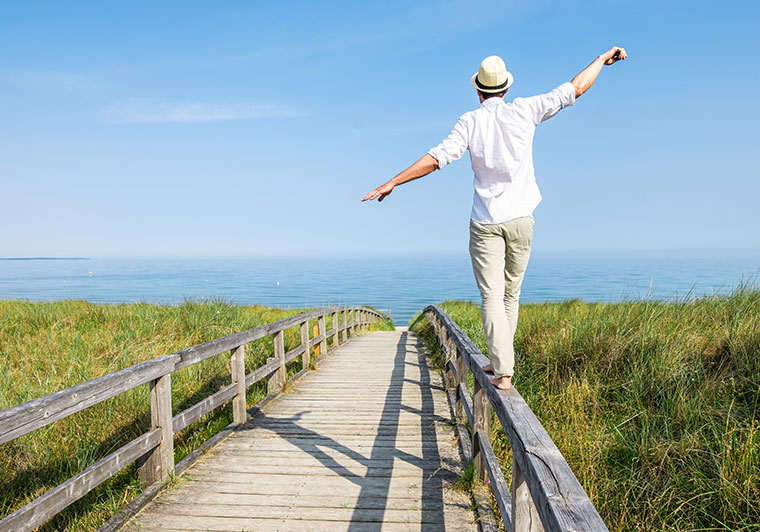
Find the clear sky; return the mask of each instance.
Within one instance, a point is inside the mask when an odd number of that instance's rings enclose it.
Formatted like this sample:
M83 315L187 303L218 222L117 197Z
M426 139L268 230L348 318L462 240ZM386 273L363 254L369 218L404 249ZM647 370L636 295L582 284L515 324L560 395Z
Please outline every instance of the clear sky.
M383 203L361 204L359 198L418 158L447 135L459 115L479 105L469 78L486 55L501 55L516 79L506 98L543 93L568 80L611 45L625 46L630 59L603 70L595 86L573 106L539 127L534 144L536 175L545 201L536 209L535 251L580 251L760 248L760 165L758 161L758 65L760 1L581 1L208 2L172 2L2 2L0 16L0 256L131 256L382 255L418 253L465 253L473 183L468 157L423 179L398 188Z

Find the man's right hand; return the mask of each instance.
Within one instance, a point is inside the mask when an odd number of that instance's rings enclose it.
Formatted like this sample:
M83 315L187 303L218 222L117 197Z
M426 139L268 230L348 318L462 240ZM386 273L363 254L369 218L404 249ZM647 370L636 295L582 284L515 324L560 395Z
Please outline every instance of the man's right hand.
M624 48L620 47L613 47L602 55L605 65L612 65L618 61L623 60L627 58L627 54ZM616 58L615 56L616 52L618 54Z
M365 201L372 200L379 197L378 201L381 202L387 196L392 192L395 186L391 180L373 190L363 197L361 201Z

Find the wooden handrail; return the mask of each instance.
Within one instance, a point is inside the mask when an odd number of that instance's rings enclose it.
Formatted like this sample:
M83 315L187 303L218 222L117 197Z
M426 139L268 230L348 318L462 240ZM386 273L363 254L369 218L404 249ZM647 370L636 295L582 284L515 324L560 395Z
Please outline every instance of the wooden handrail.
M140 463L140 479L143 486L167 481L174 472L173 435L211 411L233 399L233 426L247 421L246 389L266 377L269 381L269 393L280 393L286 384L285 366L301 354L304 372L310 365L310 348L318 344L322 354L327 353L327 337L333 337L334 347L345 341L368 328L369 324L385 317L375 310L353 306L341 306L316 310L223 337L141 363L27 402L0 412L0 445L142 385L148 384L150 389L151 430L143 434L0 521L0 531L29 531L43 524L59 512L135 461ZM176 415L172 417L171 374L178 370L229 351L231 359L231 384ZM274 340L274 357L251 373L245 375L245 344L272 335ZM284 352L283 331L295 326L300 327L301 344L288 352ZM318 319L318 334L309 339L308 321ZM325 331L325 317L329 314L333 316L333 330ZM338 318L343 313L343 324Z
M432 325L445 357L445 380L448 387L454 389L457 415L466 414L472 433L472 452L477 476L482 480L488 477L507 530L516 532L531 531L563 532L572 531L609 531L562 455L543 427L515 388L503 392L489 383L489 376L480 368L490 362L452 319L439 306L427 306L423 312ZM510 493L489 440L490 409L492 409L503 428L512 449L513 459L512 493ZM473 376L473 397L470 398L467 386L470 371Z

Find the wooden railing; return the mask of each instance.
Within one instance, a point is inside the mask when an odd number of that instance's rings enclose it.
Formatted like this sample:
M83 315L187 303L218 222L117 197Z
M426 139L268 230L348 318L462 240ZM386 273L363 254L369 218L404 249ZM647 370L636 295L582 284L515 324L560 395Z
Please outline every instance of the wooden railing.
M448 388L454 388L456 414L459 419L466 415L473 438L463 446L467 459L473 458L477 478L484 481L488 478L506 529L515 532L529 532L608 531L606 526L567 463L539 421L514 387L507 391L501 391L489 383L489 376L480 368L489 362L469 338L445 312L437 306L428 306L423 312L432 325L445 357L445 380ZM512 490L511 495L489 440L491 408L503 428L512 450ZM473 393L471 398L468 388L469 372L473 374Z
M133 462L140 460L139 476L143 487L167 481L175 471L173 435L231 399L233 403L233 426L247 421L246 388L263 379L268 379L268 393L273 394L282 390L286 382L286 364L300 356L302 360L302 373L310 367L310 348L327 353L327 339L332 337L334 346L367 329L370 323L382 317L377 311L354 306L328 308L305 313L273 323L233 334L150 360L103 376L0 412L0 445L147 383L150 391L151 430L135 439L0 521L0 531L28 531L37 527ZM231 384L177 415L172 416L171 373L229 351L231 359ZM266 363L249 374L245 374L245 344L272 335L274 355ZM287 352L284 351L284 331L292 327L300 327L301 344ZM308 327L309 321L317 319L314 336L310 338ZM333 329L325 331L326 315L332 315Z

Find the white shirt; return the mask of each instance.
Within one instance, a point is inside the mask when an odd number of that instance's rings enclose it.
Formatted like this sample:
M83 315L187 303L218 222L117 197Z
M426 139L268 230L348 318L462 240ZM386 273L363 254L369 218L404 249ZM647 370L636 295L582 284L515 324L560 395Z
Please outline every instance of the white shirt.
M440 169L461 157L469 149L474 178L474 192L471 218L478 223L495 224L530 215L542 198L535 179L532 151L532 146L535 129L538 124L554 116L563 108L575 104L575 89L571 83L567 82L548 93L527 98L517 98L507 104L501 97L493 97L484 101L479 108L462 115L446 139L427 153L437 160Z

